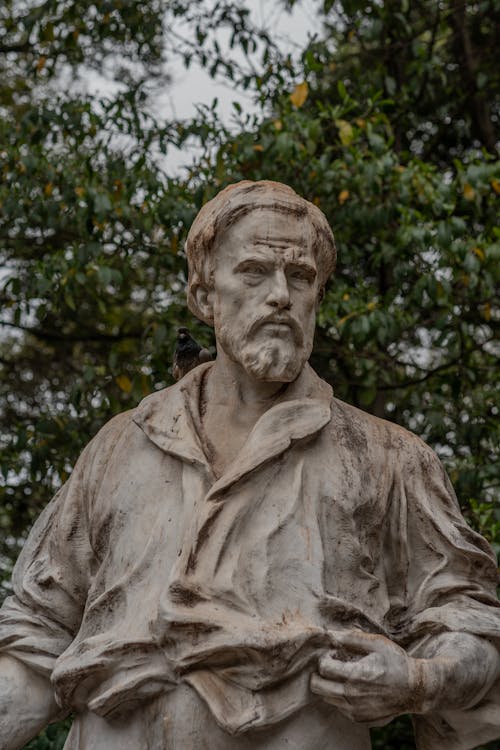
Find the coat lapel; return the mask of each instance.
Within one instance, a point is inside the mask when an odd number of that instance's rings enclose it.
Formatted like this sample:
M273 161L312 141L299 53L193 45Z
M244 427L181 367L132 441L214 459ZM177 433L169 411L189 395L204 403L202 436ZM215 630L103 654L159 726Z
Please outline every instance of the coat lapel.
M247 475L285 451L297 442L315 436L331 419L331 403L333 395L331 387L317 376L307 364L297 380L288 387L278 403L272 407L258 420L241 450L222 476L213 484L207 496L211 500L218 498L233 485ZM162 450L190 464L197 464L213 475L209 460L203 448L199 433L199 404L202 379L208 370L214 366L213 362L197 367L177 384L172 387L148 396L138 407L133 419L151 441Z
M278 404L269 409L257 422L239 453L229 466L224 474L215 482L207 496L208 501L218 498L231 486L250 473L282 453L297 442L314 435L328 423L331 415L330 404L318 399L305 398L300 400L295 399Z
M153 443L163 451L190 464L197 464L211 472L211 468L195 426L195 422L193 418L193 410L198 409L200 385L204 372L214 363L207 363L196 368L177 384L147 396L136 409L133 420Z

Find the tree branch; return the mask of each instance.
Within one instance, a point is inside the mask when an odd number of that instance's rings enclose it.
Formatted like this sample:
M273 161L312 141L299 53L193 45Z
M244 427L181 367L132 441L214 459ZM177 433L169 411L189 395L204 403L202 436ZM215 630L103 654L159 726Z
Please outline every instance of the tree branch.
M438 3L436 14L428 47L427 52L427 62L430 63L435 43L441 15L439 4ZM426 88L429 76L429 67L425 71L419 91L415 100L419 101L421 98Z
M463 64L462 68L466 87L472 99L472 117L477 129L479 138L487 150L493 154L497 154L495 133L485 96L477 89L477 70L478 66L476 52L473 47L467 23L466 4L461 0L452 0L452 7L453 11L450 16L451 22L455 29Z
M7 54L15 52L25 52L31 49L33 49L33 45L28 41L23 41L25 42L21 42L14 44L6 44L0 43L0 54Z
M447 369L460 362L461 357L456 357L455 359L438 366L429 371L424 375L419 378L408 380L404 382L378 386L378 390L394 390L408 387L419 384L428 380L433 377L437 373Z
M116 334L108 334L95 332L81 335L67 334L56 331L46 331L42 329L26 326L5 321L0 321L0 326L4 326L21 330L37 338L48 341L81 342L121 341L127 339L141 339L141 333L134 333L126 334L122 333Z

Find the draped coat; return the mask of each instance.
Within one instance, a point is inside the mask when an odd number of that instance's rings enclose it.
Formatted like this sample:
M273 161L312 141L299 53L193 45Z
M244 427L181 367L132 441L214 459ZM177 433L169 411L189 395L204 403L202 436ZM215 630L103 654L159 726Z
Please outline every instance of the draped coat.
M437 633L466 632L500 643L500 610L495 594L498 577L494 554L485 540L469 528L461 516L452 487L436 455L420 439L400 427L367 414L334 398L330 387L307 366L278 402L257 421L240 453L220 477L214 474L200 416L200 393L211 363L196 368L175 386L148 396L136 409L113 418L86 447L71 476L34 525L14 571L13 592L0 611L0 649L50 677L59 704L77 715L65 748L74 750L276 748L355 750L369 748L369 729L350 721L309 691L309 680L320 656L331 647L329 632L347 627L384 635L419 657ZM500 735L500 719L494 709L498 686L479 702L460 711L415 717L418 750L463 750Z

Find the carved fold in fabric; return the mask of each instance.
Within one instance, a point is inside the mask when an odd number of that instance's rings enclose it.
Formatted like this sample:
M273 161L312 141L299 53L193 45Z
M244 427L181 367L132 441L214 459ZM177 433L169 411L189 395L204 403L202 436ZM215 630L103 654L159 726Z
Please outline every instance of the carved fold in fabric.
M272 725L296 713L310 702L311 698L309 687L309 671L303 670L278 684L261 690L250 691L233 682L228 690L228 682L216 670L200 670L189 673L185 679L205 702L219 725L232 735L241 734L251 729Z
M135 412L120 415L105 426L84 452L67 484L37 521L16 567L13 595L0 611L0 649L51 675L59 701L66 706L87 707L105 717L126 709L132 699L146 700L185 681L194 687L224 730L235 733L275 723L314 699L306 687L319 655L329 648L329 630L348 626L386 634L411 650L436 633L457 630L500 640L500 612L495 594L498 570L489 546L464 523L446 476L433 452L408 432L333 399L330 388L308 368L260 420L238 458L222 477L215 477L195 424L201 381L211 364L194 369L180 384L147 398ZM438 741L420 747L444 747L450 724ZM475 722L473 708L468 713L470 727Z

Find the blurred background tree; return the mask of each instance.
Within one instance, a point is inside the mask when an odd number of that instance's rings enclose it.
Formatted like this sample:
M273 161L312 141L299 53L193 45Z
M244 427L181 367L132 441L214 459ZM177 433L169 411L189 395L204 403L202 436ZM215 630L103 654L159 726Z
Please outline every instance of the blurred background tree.
M226 184L241 179L276 179L287 183L322 208L334 229L339 247L339 266L320 311L313 364L341 398L413 430L437 450L451 476L467 519L500 551L500 522L495 467L499 407L496 380L500 235L497 221L500 180L496 132L499 119L499 70L495 63L500 15L500 1L310 1L323 29L293 58L278 46L265 28L257 28L244 3L185 0L105 0L97 5L86 0L5 0L0 9L0 171L0 599L8 593L11 568L32 521L66 477L84 444L113 413L135 406L144 395L171 383L170 366L177 326L188 325L205 345L214 345L211 331L189 317L184 300L186 268L182 242L199 207ZM175 55L252 94L256 106L249 115L236 103L232 127L221 121L216 103L184 121L155 118L150 101L169 84L168 68ZM374 748L414 748L409 721L400 720L373 734ZM52 727L28 746L33 750L62 748L68 724ZM191 168L170 174L165 157L175 147L193 154ZM82 81L94 70L110 80L108 95L88 95ZM191 36L176 31L180 22Z

